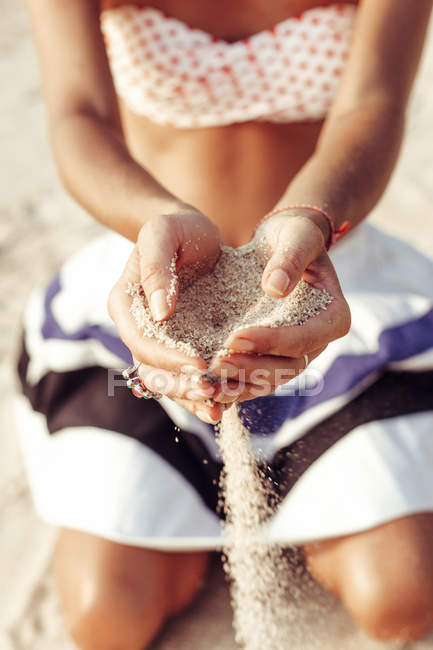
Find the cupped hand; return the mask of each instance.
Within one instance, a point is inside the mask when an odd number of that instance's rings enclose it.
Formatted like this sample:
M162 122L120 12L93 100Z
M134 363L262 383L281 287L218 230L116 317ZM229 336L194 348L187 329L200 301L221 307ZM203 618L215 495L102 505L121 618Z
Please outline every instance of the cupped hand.
M203 358L188 356L177 349L170 348L159 342L142 336L130 311L132 297L126 293L129 283L140 283L147 299L153 316L156 321L166 320L175 310L178 291L177 279L173 274L173 264L177 273L184 266L197 264L205 272L215 264L220 254L222 239L218 229L211 221L198 211L188 207L173 214L157 216L148 221L141 229L135 246L116 285L111 290L108 302L109 313L116 326L122 340L130 350L134 359L141 362L138 372L145 386L153 392L160 392L175 400L180 400L183 406L204 420L214 422L220 419L222 411L220 406L211 402L206 403L215 392L215 388L203 374L208 368Z
M271 253L262 277L262 289L270 296L283 299L290 293L301 279L318 289L326 290L333 300L327 307L302 325L276 328L262 327L249 327L232 333L224 345L231 351L230 357L213 359L211 370L223 378L228 376L239 383L239 401L256 397L257 389L266 394L272 393L279 386L305 370L307 358L309 363L322 352L330 342L345 335L350 328L350 311L341 289L336 273L325 248L330 233L325 218L320 215L302 210L280 213L266 220L258 229L255 236L257 246L265 248Z

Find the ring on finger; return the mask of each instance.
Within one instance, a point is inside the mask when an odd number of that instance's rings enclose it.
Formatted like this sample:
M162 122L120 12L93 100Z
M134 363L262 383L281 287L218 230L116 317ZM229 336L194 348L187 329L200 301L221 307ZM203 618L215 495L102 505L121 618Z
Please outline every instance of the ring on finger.
M134 396L141 399L152 399L159 400L162 396L162 394L154 392L148 389L143 383L140 377L133 377L127 380L127 386L131 391Z
M161 398L162 394L154 392L150 390L146 387L137 373L140 366L141 362L137 361L134 365L129 367L122 372L122 376L127 380L126 383L127 387L129 388L134 396L140 399L155 399L157 400Z
M123 378L127 380L132 377L137 375L137 372L141 364L141 362L140 361L136 361L134 365L130 366L122 371L122 374Z

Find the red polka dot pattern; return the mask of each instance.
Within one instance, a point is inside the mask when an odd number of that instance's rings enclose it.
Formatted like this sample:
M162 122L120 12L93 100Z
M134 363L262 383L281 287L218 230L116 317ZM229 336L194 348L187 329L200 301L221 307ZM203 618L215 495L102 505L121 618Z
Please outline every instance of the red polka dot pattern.
M232 43L217 39L206 32L196 29L155 9L130 5L108 9L101 13L101 25L116 91L135 113L143 115L160 124L186 128L208 127L253 120L285 122L321 119L326 115L341 79L349 50L357 8L347 3L310 9L299 16L278 23L273 29L263 31L244 40Z

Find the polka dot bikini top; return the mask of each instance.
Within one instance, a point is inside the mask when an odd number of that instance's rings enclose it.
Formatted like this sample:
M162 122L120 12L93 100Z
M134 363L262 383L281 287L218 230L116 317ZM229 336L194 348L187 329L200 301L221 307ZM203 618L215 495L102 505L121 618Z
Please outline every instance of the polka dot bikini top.
M320 119L325 116L338 86L348 52L357 8L347 3L310 9L297 17L290 17L269 30L265 30L246 39L232 43L220 40L201 30L191 28L182 21L172 18L153 8L124 5L101 12L101 25L116 91L132 111L160 124L184 128L210 127L254 120L278 122L291 122Z

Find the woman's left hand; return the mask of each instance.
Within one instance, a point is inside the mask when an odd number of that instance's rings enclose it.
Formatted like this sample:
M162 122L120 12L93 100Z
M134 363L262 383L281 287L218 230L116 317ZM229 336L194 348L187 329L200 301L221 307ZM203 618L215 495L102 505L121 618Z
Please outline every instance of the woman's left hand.
M328 307L302 325L276 328L254 327L235 331L224 345L234 353L228 358L216 358L210 367L212 371L223 379L228 377L234 382L240 382L238 402L274 392L276 388L302 372L305 368L306 354L309 362L319 355L330 342L345 335L350 328L350 310L344 297L335 271L326 251L326 242L330 235L329 227L324 217L320 213L303 210L292 210L274 215L262 223L255 235L256 239L264 238L271 252L271 256L265 268L262 279L263 290L269 295L278 298L285 298L302 278L314 287L327 291L334 298ZM213 400L225 401L224 381L220 393ZM226 390L228 401L233 401L233 390Z

